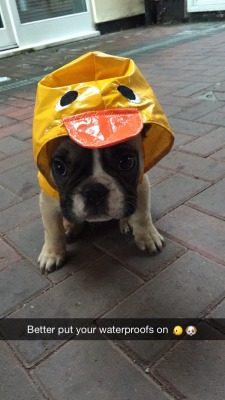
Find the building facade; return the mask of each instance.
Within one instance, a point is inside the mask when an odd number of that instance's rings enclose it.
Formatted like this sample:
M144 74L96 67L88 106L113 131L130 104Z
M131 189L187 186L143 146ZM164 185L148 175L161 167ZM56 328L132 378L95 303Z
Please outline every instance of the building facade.
M37 48L41 48L64 41L70 41L99 35L99 26L113 21L145 14L147 1L157 4L164 5L165 0L83 0L0 0L0 56L2 56L20 51L26 49ZM225 10L225 0L180 0L185 11L192 12L210 11Z

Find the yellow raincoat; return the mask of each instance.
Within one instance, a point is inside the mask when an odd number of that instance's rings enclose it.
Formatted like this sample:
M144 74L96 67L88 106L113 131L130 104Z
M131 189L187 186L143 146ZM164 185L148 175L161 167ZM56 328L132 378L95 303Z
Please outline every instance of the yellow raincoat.
M114 56L95 51L84 55L44 77L38 85L33 124L33 144L34 158L39 170L39 183L44 192L58 199L58 194L50 177L50 157L52 152L57 145L57 139L68 135L76 142L82 146L90 148L98 148L113 145L138 135L146 124L147 131L143 140L144 160L144 166L145 172L155 165L159 160L169 152L173 144L174 138L173 133L163 112L151 88L135 64L131 59Z

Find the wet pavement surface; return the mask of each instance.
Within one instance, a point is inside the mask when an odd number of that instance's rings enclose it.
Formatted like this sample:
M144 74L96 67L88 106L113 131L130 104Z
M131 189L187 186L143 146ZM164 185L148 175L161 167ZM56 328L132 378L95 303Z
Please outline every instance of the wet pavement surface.
M187 318L208 319L203 324L209 340L195 340L184 335L174 340L90 340L5 340L0 342L1 373L0 398L4 400L20 399L85 400L105 400L224 399L225 344L224 340L225 288L225 52L225 23L201 23L172 26L159 26L129 30L0 59L0 79L0 94L0 217L1 237L0 280L0 317L21 318L86 318L96 327L100 317L115 318ZM166 245L158 256L151 256L138 250L131 237L120 235L117 222L89 226L75 243L68 246L68 260L63 268L46 276L40 274L37 259L43 243L43 232L38 202L39 190L32 153L32 121L37 81L43 76L83 54L95 50L133 58L152 87L164 110L174 131L176 140L172 151L148 173L152 186L152 213L155 225L165 237Z

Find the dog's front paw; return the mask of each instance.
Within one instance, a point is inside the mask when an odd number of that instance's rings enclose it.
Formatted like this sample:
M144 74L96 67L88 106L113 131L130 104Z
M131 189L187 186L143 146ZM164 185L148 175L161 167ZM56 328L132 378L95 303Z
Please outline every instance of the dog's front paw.
M66 254L65 250L54 249L44 245L38 259L38 261L40 268L42 274L47 274L54 271L58 269L62 266L65 259Z
M164 244L164 239L162 235L157 231L153 224L149 224L149 225L141 227L137 227L135 230L133 226L133 231L136 243L139 248L140 249L144 251L145 250L149 251L151 253L155 254L161 251L162 248Z

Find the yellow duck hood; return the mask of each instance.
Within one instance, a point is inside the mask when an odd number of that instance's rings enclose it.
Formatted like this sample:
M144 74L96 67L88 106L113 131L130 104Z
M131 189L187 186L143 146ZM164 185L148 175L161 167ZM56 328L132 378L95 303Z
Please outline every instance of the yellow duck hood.
M57 144L57 139L68 134L73 140L82 146L92 148L98 148L113 145L126 140L140 133L144 126L146 126L143 142L144 158L144 168L145 172L155 165L160 159L170 151L174 141L174 136L166 117L151 88L135 64L131 59L114 56L95 51L84 55L44 77L38 84L33 124L33 144L34 158L40 172L39 177L40 184L43 190L54 197L58 197L51 179L49 166L51 153Z

